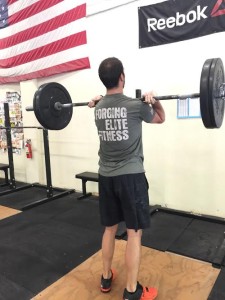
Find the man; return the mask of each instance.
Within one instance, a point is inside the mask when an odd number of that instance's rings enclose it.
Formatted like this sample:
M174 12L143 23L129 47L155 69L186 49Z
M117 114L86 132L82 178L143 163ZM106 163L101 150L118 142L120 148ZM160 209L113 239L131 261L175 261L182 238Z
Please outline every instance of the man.
M112 269L112 263L115 245L115 237L119 222L125 221L128 236L125 256L126 274L126 285L123 295L124 300L148 300L156 298L158 291L154 288L143 288L138 281L138 273L140 264L141 250L141 243L142 229L149 227L150 223L148 188L148 184L145 174L143 163L142 128L142 121L149 123L163 123L165 119L165 115L164 110L159 101L156 101L152 92L145 94L145 101L143 102L138 99L133 99L124 95L123 91L125 83L125 78L124 69L121 61L113 56L102 61L99 67L99 76L106 89L106 95L103 97L98 96L89 102L89 107L95 107L95 121L98 132L100 142L99 155L99 199L101 222L105 229L102 240L102 248L103 270L101 281L101 292L109 292L111 289L111 285L115 275Z

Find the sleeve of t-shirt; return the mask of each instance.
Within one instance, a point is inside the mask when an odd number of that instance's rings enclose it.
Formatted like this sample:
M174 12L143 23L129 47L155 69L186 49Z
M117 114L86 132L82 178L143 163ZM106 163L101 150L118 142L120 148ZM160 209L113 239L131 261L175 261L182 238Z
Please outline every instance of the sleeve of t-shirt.
M142 120L147 123L151 123L151 122L153 118L155 113L154 110L149 104L145 103L141 103L141 106L140 111Z

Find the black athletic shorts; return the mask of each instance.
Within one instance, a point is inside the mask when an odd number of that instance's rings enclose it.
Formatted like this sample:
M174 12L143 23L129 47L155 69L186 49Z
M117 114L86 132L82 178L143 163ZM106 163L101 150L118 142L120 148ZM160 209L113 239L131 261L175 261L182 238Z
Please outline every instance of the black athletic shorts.
M130 174L111 177L107 177L99 175L99 201L101 222L103 226L112 226L124 220L128 229L133 229L137 230L146 228L150 226L149 200L148 191L148 182L146 178L145 173L139 173L137 174Z

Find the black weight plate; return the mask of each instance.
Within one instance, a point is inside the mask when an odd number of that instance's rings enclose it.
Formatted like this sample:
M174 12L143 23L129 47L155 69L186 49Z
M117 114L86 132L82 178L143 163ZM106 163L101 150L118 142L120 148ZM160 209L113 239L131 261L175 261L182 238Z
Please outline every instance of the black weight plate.
M200 105L201 115L203 123L206 128L214 128L212 125L212 123L209 111L209 93L208 89L209 85L209 74L211 66L213 59L207 59L204 64L202 69L200 83Z
M48 87L48 84L42 84L35 93L34 95L33 102L33 106L34 112L36 117L39 122L44 128L49 129L47 125L47 123L45 123L45 119L43 115L45 109L47 110L49 106L49 102L48 104L47 101L44 103L43 104L44 99L43 98L39 99L41 98L39 97L43 97L43 92L41 91L45 90L46 86ZM45 108L44 106L45 103ZM45 98L45 95L44 96Z
M73 107L67 107L60 110L55 109L54 105L56 102L60 102L62 104L72 103L71 97L65 87L60 84L55 82L45 84L41 85L34 95L33 102L33 107L35 115L40 124L45 128L51 130L60 130L66 127L69 123L72 117L73 111Z
M221 96L220 93L220 88L221 86L224 82L224 69L222 60L219 58L215 58L212 62L209 75L209 89L208 87L209 95L209 110L214 127L215 128L220 128L223 122L224 112L224 101Z

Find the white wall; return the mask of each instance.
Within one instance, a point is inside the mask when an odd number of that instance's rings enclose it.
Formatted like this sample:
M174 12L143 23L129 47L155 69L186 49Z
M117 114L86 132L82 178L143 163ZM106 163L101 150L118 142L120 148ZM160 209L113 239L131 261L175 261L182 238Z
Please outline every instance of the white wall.
M137 7L162 1L133 1L125 5L97 14L90 15L87 19L88 42L90 55L91 69L59 75L44 79L25 82L20 84L22 96L23 108L32 104L32 96L36 88L45 82L56 81L64 85L68 90L74 102L80 102L87 101L97 94L104 94L105 90L98 78L97 71L99 63L108 56L116 56L122 60L125 68L126 76L125 94L135 95L135 89L140 88L143 92L152 89L156 90L158 95L199 92L199 84L202 65L207 58L220 57L225 62L224 42L225 33L219 33L191 40L160 46L142 49L138 49L138 20ZM159 204L169 207L193 212L225 217L225 205L223 198L225 191L225 138L224 125L219 129L209 130L204 128L201 119L178 120L176 117L177 107L176 101L164 101L163 105L166 112L166 122L161 125L143 125L143 134L146 174L150 184L150 192L151 204ZM93 110L84 107L74 109L72 122L63 130L49 132L53 186L81 189L81 181L74 178L75 174L84 171L98 171L98 138L94 123ZM23 164L15 160L16 180L40 181L45 184L45 172L43 159L42 138L40 134L30 132L28 136L34 141L35 153L33 161L23 160ZM38 125L33 113L24 111L24 125ZM97 192L97 183L87 183L88 191ZM3 86L3 90L12 88Z

